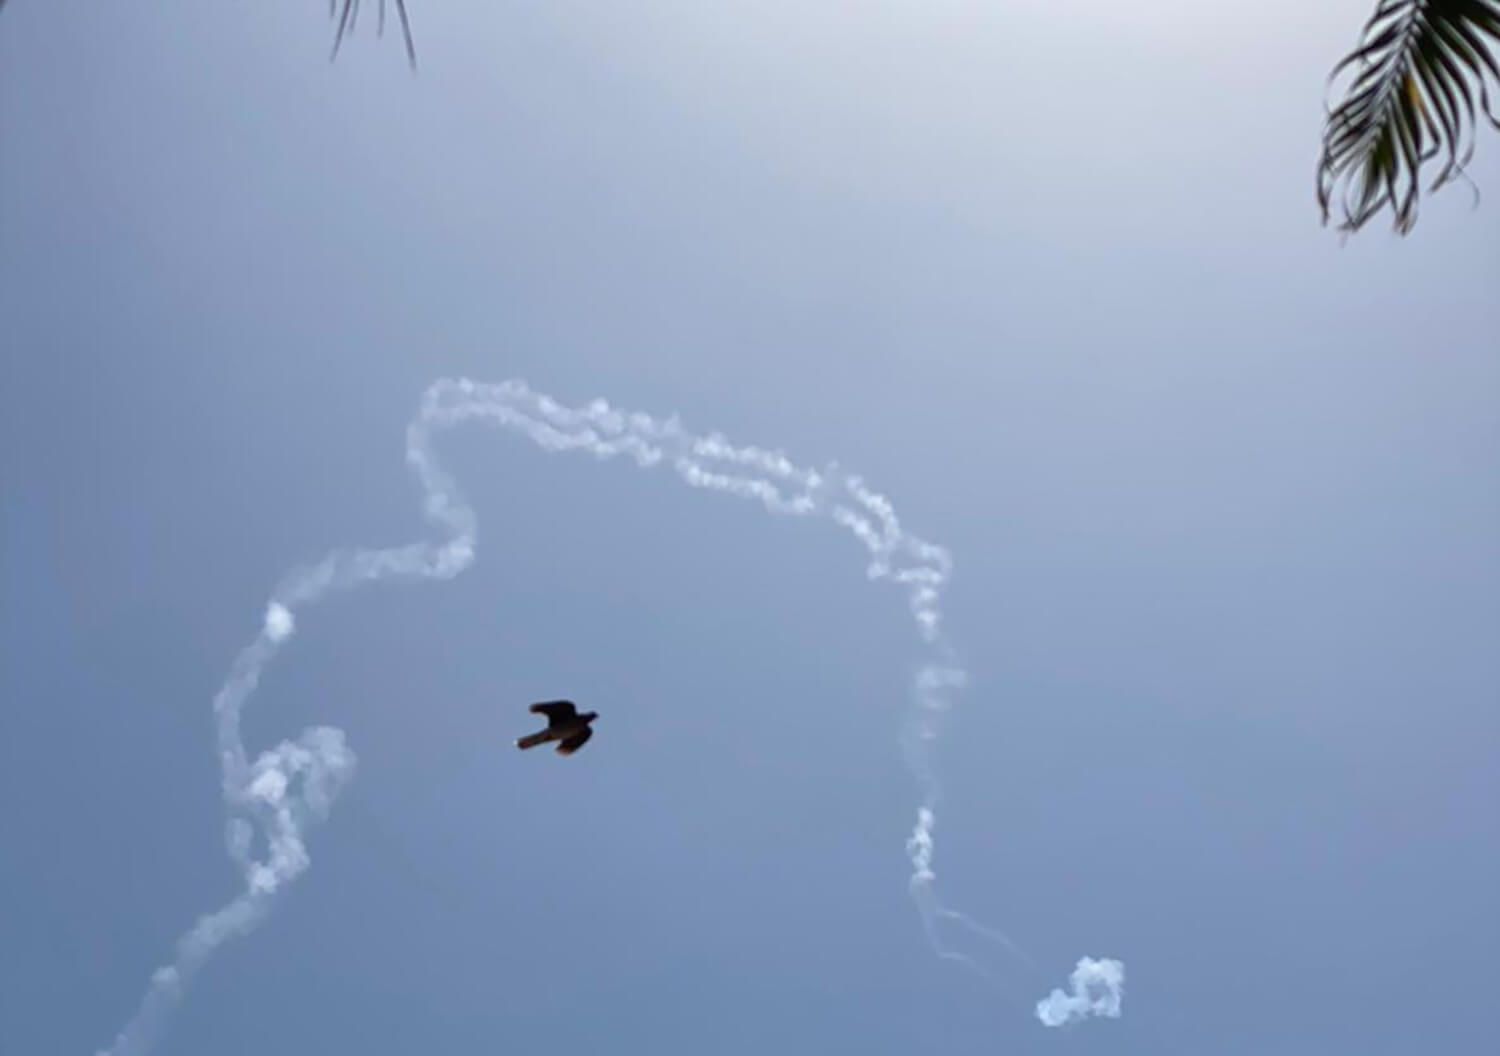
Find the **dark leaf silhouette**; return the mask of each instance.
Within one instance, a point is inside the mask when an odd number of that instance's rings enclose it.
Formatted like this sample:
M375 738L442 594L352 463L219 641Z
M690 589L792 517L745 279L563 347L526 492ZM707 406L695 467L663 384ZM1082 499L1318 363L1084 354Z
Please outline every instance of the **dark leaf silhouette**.
M336 58L341 45L345 38L353 33L359 14L360 0L342 0L341 6L338 0L329 0L329 17L337 20L337 29L330 59ZM401 25L409 64L414 71L417 65L415 49L406 8L405 0L393 0ZM386 0L378 0L377 35L383 37L386 23Z
M1500 0L1382 0L1363 29L1361 44L1335 67L1329 84L1348 76L1343 101L1328 113L1318 171L1317 196L1325 225L1334 209L1342 211L1341 231L1354 232L1386 207L1392 208L1394 228L1403 235L1415 225L1423 166L1432 161L1438 167L1429 192L1463 175L1472 154L1480 115L1500 129L1488 92L1488 81L1500 82L1500 67L1490 49L1500 38Z

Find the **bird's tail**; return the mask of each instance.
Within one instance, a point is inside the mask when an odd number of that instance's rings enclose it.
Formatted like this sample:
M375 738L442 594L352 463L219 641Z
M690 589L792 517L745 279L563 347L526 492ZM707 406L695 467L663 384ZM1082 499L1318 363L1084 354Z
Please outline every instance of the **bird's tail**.
M523 750L535 747L552 739L549 731L542 731L519 738L515 743L518 748Z

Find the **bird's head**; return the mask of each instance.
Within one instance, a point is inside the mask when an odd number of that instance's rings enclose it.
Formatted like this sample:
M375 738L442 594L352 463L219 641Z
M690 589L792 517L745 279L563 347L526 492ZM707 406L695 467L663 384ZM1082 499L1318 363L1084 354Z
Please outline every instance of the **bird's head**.
M584 722L590 723L598 717L598 713L593 711L582 713L581 717Z

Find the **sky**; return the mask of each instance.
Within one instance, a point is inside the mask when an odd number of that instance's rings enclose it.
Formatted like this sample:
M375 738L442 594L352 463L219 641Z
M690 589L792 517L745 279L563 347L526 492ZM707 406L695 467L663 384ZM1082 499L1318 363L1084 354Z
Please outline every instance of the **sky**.
M1347 242L1319 224L1313 194L1325 78L1369 14L1369 0L1224 6L1087 2L441 4L409 0L421 68L413 77L397 35L373 36L373 3L334 64L324 4L9 2L0 17L0 841L0 1055L110 1051L189 928L245 892L245 870L228 851L215 700L244 648L273 652L239 718L250 760L315 728L338 729L338 796L246 933L218 945L136 1051L176 1054L943 1052L1145 1056L1471 1053L1493 1038L1485 989L1500 927L1500 139L1486 131L1471 171L1482 200L1458 186L1429 199L1407 239L1378 222ZM923 641L904 585L867 576L871 555L824 504L805 517L690 485L675 466L547 450L518 428L433 428L430 451L475 522L472 555L440 579L365 584L296 607L294 632L266 615L274 596L333 550L451 543L408 465L408 426L439 379L520 380L565 408L607 405L775 452L848 488L851 473L892 503L904 534L951 554L938 643ZM928 793L904 750L917 674L936 657L966 672L936 722L933 891L986 930L931 917L946 960L928 942L907 843ZM1085 957L1124 965L1118 1013L1049 1028L1036 1011ZM515 750L531 702L560 696L600 712L595 738L573 758Z

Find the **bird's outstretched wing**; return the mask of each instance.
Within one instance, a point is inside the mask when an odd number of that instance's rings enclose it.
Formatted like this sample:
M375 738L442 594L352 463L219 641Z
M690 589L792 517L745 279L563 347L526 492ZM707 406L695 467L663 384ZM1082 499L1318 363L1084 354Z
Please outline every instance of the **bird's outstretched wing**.
M592 735L592 728L586 726L576 734L560 741L556 750L558 754L569 755L578 750Z
M576 718L576 709L574 703L568 700L533 703L528 710L532 713L546 715L550 723L564 722Z

